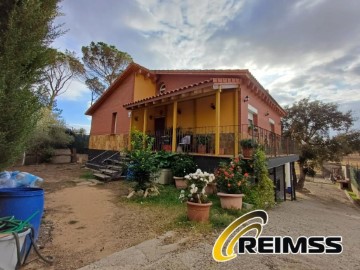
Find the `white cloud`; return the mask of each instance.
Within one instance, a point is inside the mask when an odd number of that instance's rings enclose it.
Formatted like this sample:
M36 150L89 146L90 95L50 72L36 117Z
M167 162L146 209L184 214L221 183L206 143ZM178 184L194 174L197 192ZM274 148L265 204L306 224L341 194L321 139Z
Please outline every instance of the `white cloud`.
M86 95L91 96L91 92L83 82L77 80L73 80L67 85L66 89L67 88L66 92L59 96L58 99L61 100L70 100L74 101Z

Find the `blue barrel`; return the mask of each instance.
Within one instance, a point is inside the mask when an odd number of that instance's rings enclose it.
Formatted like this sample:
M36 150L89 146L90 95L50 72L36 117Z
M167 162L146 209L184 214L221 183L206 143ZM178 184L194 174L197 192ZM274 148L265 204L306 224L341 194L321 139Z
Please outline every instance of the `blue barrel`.
M30 219L29 222L33 227L35 231L35 240L38 238L40 226L44 208L44 190L40 188L0 188L0 217L13 216L19 220L26 220L30 217L37 212L37 214Z

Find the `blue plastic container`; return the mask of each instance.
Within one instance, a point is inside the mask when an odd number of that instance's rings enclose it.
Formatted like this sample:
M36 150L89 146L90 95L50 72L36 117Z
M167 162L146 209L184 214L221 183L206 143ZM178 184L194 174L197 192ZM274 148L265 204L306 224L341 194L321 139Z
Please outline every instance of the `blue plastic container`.
M44 208L44 190L40 188L0 188L0 217L13 216L19 220L26 220L30 217L37 212L37 214L30 219L29 222L33 227L35 231L35 240L38 238L40 226Z

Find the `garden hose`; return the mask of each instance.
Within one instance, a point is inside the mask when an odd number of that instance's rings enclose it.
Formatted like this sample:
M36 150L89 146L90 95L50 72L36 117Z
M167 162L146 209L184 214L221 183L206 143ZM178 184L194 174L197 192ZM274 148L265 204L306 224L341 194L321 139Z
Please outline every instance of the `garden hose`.
M31 229L30 236L31 245L33 246L35 251L39 258L49 264L53 264L54 259L50 256L45 257L41 255L37 246L34 239L35 233L34 229L29 222L34 216L38 214L38 211L34 212L29 218L24 221L15 219L14 216L4 217L0 217L0 234L12 234L14 237L16 245L16 249L18 261L17 262L16 269L20 269L21 265L21 258L20 243L18 234L25 231L30 228ZM29 254L31 249L29 248L24 258L24 265Z

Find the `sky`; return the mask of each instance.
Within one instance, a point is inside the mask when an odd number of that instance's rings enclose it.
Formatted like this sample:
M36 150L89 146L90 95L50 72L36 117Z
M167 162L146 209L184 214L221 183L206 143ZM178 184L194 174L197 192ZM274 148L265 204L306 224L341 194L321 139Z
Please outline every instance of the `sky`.
M75 51L81 59L81 47L89 45L91 41L97 42L102 41L130 54L134 61L150 69L248 69L282 106L290 105L304 97L337 103L342 111L352 110L355 117L360 119L360 1L355 0L211 0L77 0L63 0L60 4L63 15L56 20L67 32L56 40L52 46L58 49ZM78 81L73 81L65 94L59 97L57 103L68 126L90 130L91 118L83 114L90 105L91 94L84 84ZM357 120L354 127L360 130L360 120Z

